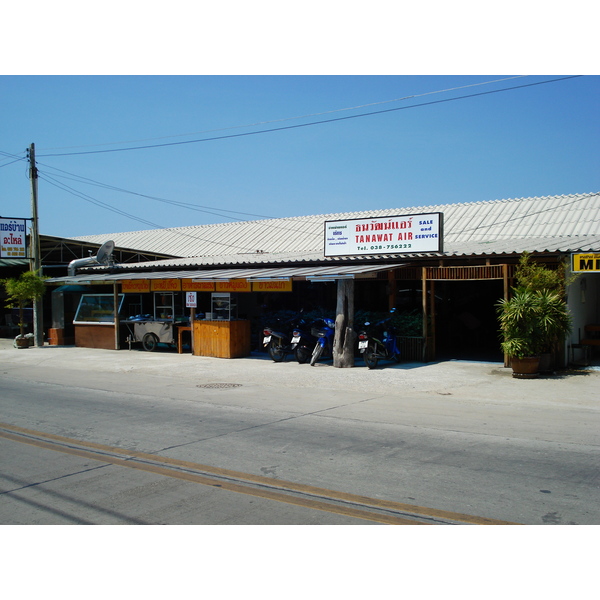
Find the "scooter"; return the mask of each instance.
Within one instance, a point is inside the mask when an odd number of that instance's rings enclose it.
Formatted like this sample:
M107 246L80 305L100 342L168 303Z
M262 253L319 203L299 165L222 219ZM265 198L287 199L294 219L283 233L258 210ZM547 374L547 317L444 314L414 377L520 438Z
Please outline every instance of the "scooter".
M293 348L296 361L300 364L304 364L310 360L313 351L317 342L317 338L306 331L304 327L301 326L306 324L304 322L293 330L291 344Z
M370 369L376 369L379 359L393 360L396 362L400 362L400 351L397 346L396 336L396 332L391 322L391 316L370 327L372 325L368 322L365 323L365 329L358 332L358 348L363 357L366 366ZM396 309L393 309L389 312L393 313Z
M292 334L293 328L305 323L301 316L297 316L280 324L282 329L277 329L267 326L263 327L263 346L267 347L268 352L271 359L276 362L282 362L288 354L293 353L297 343L292 341Z
M335 331L335 322L331 319L325 318L313 323L311 329L311 333L317 340L310 359L310 365L314 366L317 361L321 358L329 358L333 356L333 342Z

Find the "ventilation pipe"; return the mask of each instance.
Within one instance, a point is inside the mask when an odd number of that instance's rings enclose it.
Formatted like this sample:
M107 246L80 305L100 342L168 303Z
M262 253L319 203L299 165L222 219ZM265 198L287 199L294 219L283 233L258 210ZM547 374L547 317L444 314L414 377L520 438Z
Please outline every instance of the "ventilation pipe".
M68 266L68 276L74 276L77 268L87 265L94 264L98 264L107 265L114 249L114 241L107 241L99 248L97 255L79 259L76 259L70 262Z

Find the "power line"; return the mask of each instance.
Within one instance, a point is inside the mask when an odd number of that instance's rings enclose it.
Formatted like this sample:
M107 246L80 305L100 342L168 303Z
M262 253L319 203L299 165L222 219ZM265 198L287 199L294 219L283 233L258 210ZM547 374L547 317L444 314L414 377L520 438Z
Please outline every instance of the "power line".
M324 120L269 129L200 139L123 148L76 152L43 154L42 157L84 155L138 150L197 143L236 138L301 128L359 118L414 108L449 102L520 89L581 77L580 75L574 75L559 78L493 90L427 102L412 105L393 108Z
M170 230L175 234L185 236L196 240L224 246L238 250L242 250L248 252L253 252L256 250L215 240L208 240L189 233L171 228L160 225L118 209L104 202L98 200L86 194L79 192L71 187L56 181L50 176L38 173L38 177L51 185L69 193L95 205L125 217L150 226L155 229Z
M153 200L197 211L215 215L227 219L243 221L245 219L224 215L219 213L230 213L254 217L269 219L274 218L271 216L261 215L225 209L217 209L213 207L166 199L133 191L96 181L92 179L84 177L38 162L38 164L72 176L73 177L64 177L78 182L128 194Z
M252 124L233 126L166 136L108 143L54 148L46 148L43 150L58 150L91 147L106 146L120 144L126 144L188 136L237 129L252 127L274 123L295 120L353 110L412 99L437 94L455 91L468 88L497 83L513 79L517 79L527 77L526 75L519 75L485 82L481 82L418 94L415 94L393 99L369 103L355 106L308 114L300 116L277 119L266 121L260 121Z

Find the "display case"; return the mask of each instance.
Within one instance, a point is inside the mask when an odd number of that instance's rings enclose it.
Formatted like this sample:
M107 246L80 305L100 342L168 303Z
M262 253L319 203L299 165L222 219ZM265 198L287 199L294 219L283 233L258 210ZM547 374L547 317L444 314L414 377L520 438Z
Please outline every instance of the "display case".
M211 302L211 314L212 320L224 320L229 321L237 319L237 305L234 295L229 293L212 293Z
M73 322L75 324L114 324L115 320L114 309L114 298L113 294L82 294ZM118 310L120 311L123 303L124 295L119 293L118 302Z

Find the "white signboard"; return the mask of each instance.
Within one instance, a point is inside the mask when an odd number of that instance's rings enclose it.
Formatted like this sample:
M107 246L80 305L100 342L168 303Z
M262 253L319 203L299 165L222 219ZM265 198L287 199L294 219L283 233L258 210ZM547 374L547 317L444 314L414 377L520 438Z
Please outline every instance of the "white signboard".
M398 254L432 252L442 252L443 218L443 213L426 213L428 214L405 215L377 218L354 219L343 221L325 221L325 237L324 252L325 256L343 256L385 254Z
M193 292L186 292L186 307L191 308L196 308L197 306L197 293L192 291Z
M0 258L27 258L27 240L26 219L0 218Z

